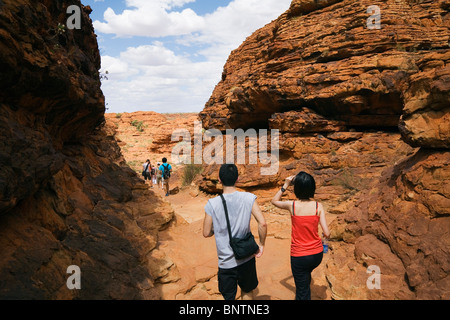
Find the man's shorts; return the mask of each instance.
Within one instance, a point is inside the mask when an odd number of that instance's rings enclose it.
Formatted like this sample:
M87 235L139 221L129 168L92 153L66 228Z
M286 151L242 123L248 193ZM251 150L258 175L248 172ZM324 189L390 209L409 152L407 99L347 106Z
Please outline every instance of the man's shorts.
M242 291L246 293L250 292L255 289L258 285L258 283L255 258L253 258L245 263L236 267L229 269L223 269L219 268L218 274L219 290L223 296L225 300L234 300L236 296L238 284Z

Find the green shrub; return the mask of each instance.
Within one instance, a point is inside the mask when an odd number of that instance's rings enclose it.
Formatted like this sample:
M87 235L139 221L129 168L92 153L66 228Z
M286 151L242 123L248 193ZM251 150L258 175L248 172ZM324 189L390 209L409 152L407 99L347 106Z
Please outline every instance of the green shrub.
M203 169L202 165L196 164L186 164L183 170L182 184L183 186L187 186L191 184L197 175L201 173Z
M141 121L133 120L132 122L131 120L131 125L135 127L136 127L136 128L139 132L143 132L146 126L144 125L143 121Z

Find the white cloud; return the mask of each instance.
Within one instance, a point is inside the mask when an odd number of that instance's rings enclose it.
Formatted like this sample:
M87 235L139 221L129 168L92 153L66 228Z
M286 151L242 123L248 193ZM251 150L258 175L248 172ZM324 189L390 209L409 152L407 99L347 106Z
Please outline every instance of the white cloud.
M197 39L204 42L216 42L218 41L232 44L236 47L242 43L250 34L279 16L283 12L288 9L291 0L234 0L226 7L220 7L213 13L205 16L205 20L208 27L202 30L201 36Z
M193 0L127 0L126 2L128 7L133 7L133 10L124 10L121 14L116 14L112 8L108 8L104 14L104 22L95 21L94 26L97 31L109 34L114 34L120 37L134 36L162 37L166 36L188 34L200 30L204 27L204 19L196 14L193 10L187 9L180 11L169 11Z
M160 112L186 112L201 111L221 77L223 67L230 52L241 44L252 32L268 23L289 8L291 0L234 0L225 7L220 7L214 12L201 17L190 9L178 10L182 5L195 0L126 0L127 5L130 9L117 14L110 8L104 13L106 23L97 21L94 24L97 32L111 33L119 37L130 36L145 36L151 38L163 37L169 35L175 36L176 41L180 44L197 48L197 53L205 57L203 62L188 54L171 51L164 44L164 37L145 45L128 48L117 57L102 56L102 70L109 72L108 80L104 82L102 88L109 104L110 112L149 110Z
M160 112L185 112L200 111L203 107L213 88L221 74L221 66L214 62L205 61L195 63L182 56L178 56L172 51L166 48L160 42L156 42L151 45L132 47L121 53L118 58L107 56L102 56L102 73L108 72L108 80L103 81L102 88L106 96L110 112L115 112L147 110L154 110Z
M180 64L187 61L182 57L177 56L174 52L164 47L161 42L156 42L152 45L146 45L135 47L128 48L125 52L121 53L121 59L128 61L132 63L144 66L173 65L176 64Z
M119 76L127 76L129 72L129 68L128 63L117 58L112 57L108 56L102 56L102 70L100 70L104 73L107 71L112 74Z

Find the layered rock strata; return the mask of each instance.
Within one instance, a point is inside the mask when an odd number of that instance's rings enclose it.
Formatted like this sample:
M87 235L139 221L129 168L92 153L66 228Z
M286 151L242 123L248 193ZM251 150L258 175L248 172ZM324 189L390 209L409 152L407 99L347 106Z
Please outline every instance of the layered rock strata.
M317 199L323 201L328 211L339 215L332 225L333 239L330 256L326 266L326 276L334 299L448 299L449 286L448 282L449 182L449 88L449 47L450 7L446 1L384 1L376 4L380 10L380 29L369 26L377 9L372 1L332 1L294 0L288 11L252 35L237 49L232 52L226 64L220 81L200 116L206 129L268 128L280 130L280 169L276 175L262 177L257 167L242 165L239 186L250 191L265 189L274 190L281 185L284 178L301 170L313 173L318 184ZM212 192L219 192L217 166L208 166L200 182L203 189ZM381 289L368 288L368 268L374 264L381 273ZM274 192L266 192L269 200Z
M157 299L161 296L154 285L171 276L175 269L172 261L156 250L158 233L173 217L173 208L149 190L130 168L125 165L111 127L104 126L104 97L100 89L100 58L96 37L89 15L92 10L77 1L56 1L2 0L0 4L0 164L0 245L2 252L0 259L0 299ZM81 29L68 30L66 9L72 4L80 8ZM69 266L79 266L81 290L72 288L68 282L72 272Z
M373 2L369 1L292 1L291 8L277 19L254 33L237 49L232 52L224 68L222 79L215 89L204 110L200 115L206 128L252 128L269 127L302 133L311 129L300 126L285 128L279 121L292 122L301 119L310 121L312 111L314 120L320 124L316 131L342 130L343 125L348 128L387 127L396 128L402 115L400 128L404 138L418 146L449 147L448 119L449 90L449 23L448 6L445 1L385 1L377 4L381 14L380 29L369 28L368 21L372 14L366 12ZM425 130L424 123L433 130Z

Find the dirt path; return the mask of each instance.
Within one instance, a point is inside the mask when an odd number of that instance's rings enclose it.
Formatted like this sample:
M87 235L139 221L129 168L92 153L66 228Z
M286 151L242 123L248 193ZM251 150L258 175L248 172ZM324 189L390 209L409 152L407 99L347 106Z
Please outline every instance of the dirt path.
M177 218L171 226L160 234L159 249L163 251L173 260L178 270L178 281L162 284L160 288L163 299L185 299L194 300L223 299L218 291L217 274L217 256L214 238L205 239L202 235L202 226L204 214L204 206L210 197L192 188L182 188L179 193L170 196L165 199L173 206ZM293 300L295 295L295 287L290 268L289 252L290 248L290 231L289 216L282 215L277 211L271 205L260 203L268 223L268 235L264 255L257 262L257 268L259 283L256 298L263 300ZM329 255L325 254L322 264L313 272L312 299L330 299L330 294L324 272L325 265ZM257 235L256 223L252 220L252 232Z
M162 190L155 186L153 190L160 194L173 208L176 214L176 218L169 228L160 233L158 249L164 252L171 261L161 261L163 267L174 265L169 274L162 277L159 287L163 299L222 299L218 289L217 277L218 263L214 237L206 239L202 236L202 225L204 214L204 207L210 196L200 192L196 187L181 188L182 166L175 165L170 186L171 190L178 187L180 191L166 198ZM148 112L136 112L138 113L108 114L107 119L117 130L117 137L127 163L139 174L142 169L142 164L149 156L153 164L165 157L169 157L176 142L170 142L170 135L174 128L189 128L197 118L197 114L182 114L164 115ZM272 190L262 190L255 191L268 223L268 234L264 255L256 261L259 282L257 299L294 299L295 286L290 269L290 216L268 203L273 195ZM324 262L313 272L312 299L329 299L331 295L324 273L325 263L330 256L324 255ZM252 233L257 236L256 222L252 219ZM138 131L133 123L141 123L143 130Z

